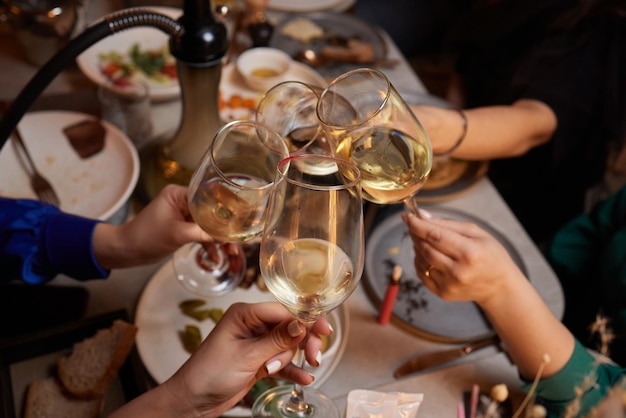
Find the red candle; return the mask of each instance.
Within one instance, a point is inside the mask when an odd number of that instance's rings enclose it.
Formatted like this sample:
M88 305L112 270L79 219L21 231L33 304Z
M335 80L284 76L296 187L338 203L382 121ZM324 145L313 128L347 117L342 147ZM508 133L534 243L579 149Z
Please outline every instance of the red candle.
M402 267L397 265L396 265L393 270L386 292L385 297L383 301L378 320L379 324L384 325L388 323L396 300L399 289L400 280L402 273Z

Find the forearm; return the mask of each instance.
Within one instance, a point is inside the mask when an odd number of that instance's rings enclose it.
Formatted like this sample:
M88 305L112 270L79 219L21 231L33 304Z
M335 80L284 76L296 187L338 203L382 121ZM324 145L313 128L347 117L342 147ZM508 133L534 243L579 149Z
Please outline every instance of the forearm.
M574 349L574 339L572 335L567 329L552 313L527 279L520 273L514 280L510 280L511 285L504 286L499 294L480 304L500 337L507 351L523 377L532 380L537 373L547 354L550 359L543 369L542 377L547 377L553 375L563 368L570 358Z
M521 100L510 106L489 106L464 110L467 120L467 130L465 138L460 145L453 153L454 157L472 160L486 160L519 156L524 154L531 149L548 141L555 132L557 124L556 117L548 106L538 101L532 100ZM431 107L418 106L413 108L418 118L431 138L434 154L446 153L458 140L462 132L462 120L457 110Z
M124 260L126 259L128 255L124 248L124 244L119 233L120 226L103 223L96 226L93 235L92 244L95 258L103 267L109 269L126 267Z
M144 264L148 264L155 261L152 257L147 257L139 253L139 249L151 247L155 243L151 242L136 242L137 236L137 232L126 233L123 228L128 228L128 224L122 225L114 225L102 223L96 226L93 236L93 249L96 260L106 269L126 268Z

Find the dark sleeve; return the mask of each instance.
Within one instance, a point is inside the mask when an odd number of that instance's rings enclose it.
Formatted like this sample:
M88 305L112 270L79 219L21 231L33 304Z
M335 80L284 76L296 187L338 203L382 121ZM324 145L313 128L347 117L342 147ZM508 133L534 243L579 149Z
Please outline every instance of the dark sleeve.
M522 98L535 99L546 103L554 112L558 121L557 128L550 145L553 149L550 164L555 167L567 167L566 171L558 170L565 175L559 182L576 182L593 184L603 172L607 142L621 139L623 132L624 103L620 95L625 87L624 64L626 43L626 18L610 15L588 20L571 29L552 33L534 47L520 61L512 78L509 102ZM572 174L581 177L573 179Z
M109 272L101 267L95 259L92 246L93 231L98 221L64 213L54 206L36 201L24 199L20 200L0 198L0 281L22 280L31 284L39 284L50 280L58 274L64 274L79 280L83 280L107 277Z
M576 403L581 411L575 416L585 416L606 397L610 389L618 384L623 384L626 373L626 369L607 363L601 362L593 357L577 340L575 348L570 359L558 373L548 378L539 381L535 393L538 401L546 407L550 417L562 417L569 406ZM525 382L523 388L527 393L532 386L532 382ZM580 396L575 395L578 391Z

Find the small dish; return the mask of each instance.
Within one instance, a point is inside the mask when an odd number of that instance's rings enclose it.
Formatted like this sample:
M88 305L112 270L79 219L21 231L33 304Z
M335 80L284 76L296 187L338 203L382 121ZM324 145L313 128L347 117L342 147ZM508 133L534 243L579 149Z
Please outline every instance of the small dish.
M220 84L219 94L220 98L219 101L220 115L223 121L228 122L233 120L250 119L254 119L257 105L264 93L251 88L244 82L243 78L237 70L234 62L223 67ZM289 72L285 77L285 81L300 81L313 86L323 87L327 84L325 79L312 68L297 62L292 62Z
M285 80L286 75L288 74L292 63L291 57L283 51L275 48L263 47L259 47L246 50L236 59L236 68L248 86L253 89L261 92L265 92L277 84Z
M199 298L182 287L176 279L170 262L164 263L147 284L141 295L136 309L135 324L139 328L136 339L138 352L148 372L157 383L161 383L170 377L190 356L183 346L180 335L188 324L198 326L203 338L214 328L215 322L210 319L199 321L183 314L179 306L182 301ZM332 373L339 363L346 347L349 330L349 319L346 305L342 305L330 313L327 317L335 332L328 341L328 349L323 353L320 367L307 370L316 376L312 387L319 387ZM240 288L220 298L206 299L206 303L200 309L219 309L224 311L235 302L251 303L276 301L270 292L261 290L254 284L247 289ZM234 417L250 416L250 410L240 405L223 414L223 416Z
M63 133L64 128L86 120L94 120L94 116L76 112L62 111L37 111L26 114L19 123L18 127L35 164L52 184L60 199L60 209L68 213L105 221L109 221L125 207L137 182L139 174L139 161L137 151L126 135L113 125L105 121L100 121L106 132L103 149L88 158L81 158L73 148ZM0 178L0 196L18 198L37 199L29 184L29 177L20 162L13 145L9 140L0 151L0 165L3 169L3 174Z

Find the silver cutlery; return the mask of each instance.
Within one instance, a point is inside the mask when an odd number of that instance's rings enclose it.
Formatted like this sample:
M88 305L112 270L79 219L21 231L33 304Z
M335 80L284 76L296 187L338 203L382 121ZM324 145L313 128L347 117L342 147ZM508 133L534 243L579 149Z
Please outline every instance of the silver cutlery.
M39 173L29 153L18 129L16 128L13 132L12 138L14 143L21 149L21 153L25 158L30 170L27 170L30 177L31 186L38 197L41 201L58 206L60 202L58 197L52 186L48 180Z
M406 362L395 370L394 377L399 378L413 373L445 364L459 358L464 357L482 348L499 343L499 339L495 336L490 338L481 340L468 344L464 346L452 349L422 354L416 356Z

